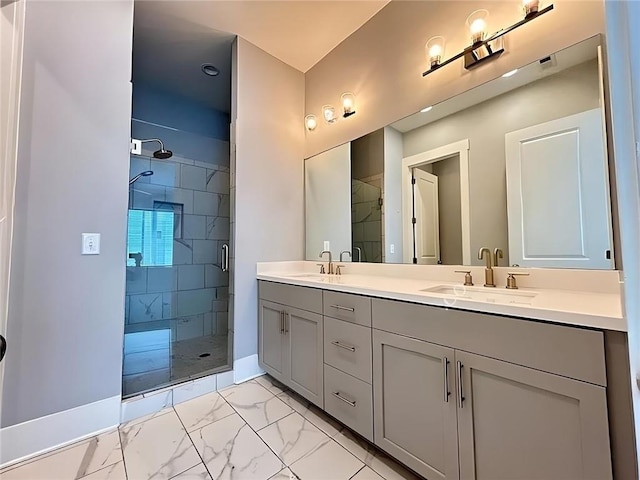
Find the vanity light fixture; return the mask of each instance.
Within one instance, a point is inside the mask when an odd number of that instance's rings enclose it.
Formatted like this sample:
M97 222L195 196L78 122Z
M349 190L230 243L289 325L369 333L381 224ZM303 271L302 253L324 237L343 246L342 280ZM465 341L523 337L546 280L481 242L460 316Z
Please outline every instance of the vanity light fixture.
M434 62L431 57L429 50L428 52L430 69L422 73L423 77L442 67L451 63L460 58L464 58L464 68L470 69L485 61L497 57L504 52L503 41L503 36L538 17L551 11L554 7L552 4L540 10L539 0L522 0L524 15L523 19L507 28L498 31L490 35L487 34L487 24L488 12L485 10L478 10L469 15L466 22L471 36L471 40L472 44L444 62Z
M512 76L516 74L518 71L518 69L514 69L502 75L503 78L507 78Z
M343 118L347 118L352 115L356 113L355 108L355 95L350 92L346 92L341 95L341 100L343 108Z
M311 114L305 116L305 125L307 130L310 131L314 131L317 127L317 119L315 115Z
M322 111L323 117L325 121L327 124L331 124L335 123L338 119L336 115L335 108L330 105L326 105L322 107Z
M433 106L429 106L427 107L426 107L420 110L421 113L426 113L430 111L431 109L432 111Z

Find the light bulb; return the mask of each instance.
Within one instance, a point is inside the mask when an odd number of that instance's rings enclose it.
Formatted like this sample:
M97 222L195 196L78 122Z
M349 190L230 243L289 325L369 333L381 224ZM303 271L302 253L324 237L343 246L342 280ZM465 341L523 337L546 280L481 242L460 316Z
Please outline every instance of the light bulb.
M308 131L312 131L316 129L317 125L317 120L315 115L310 114L305 117L305 124Z
M355 114L355 95L350 92L346 92L342 94L341 98L343 109L343 117L346 118L354 114Z
M471 36L472 45L481 42L485 39L486 35L487 27L487 18L490 13L486 10L475 10L467 19L467 23Z
M444 37L440 36L435 36L430 39L425 46L426 55L429 62L430 68L434 68L440 65L442 58L444 54L444 47L445 41Z
M325 121L329 124L335 123L337 120L334 107L330 105L325 105L322 109L323 113L323 117Z
M539 7L539 0L523 0L523 7L525 15L525 18L535 14L538 13Z

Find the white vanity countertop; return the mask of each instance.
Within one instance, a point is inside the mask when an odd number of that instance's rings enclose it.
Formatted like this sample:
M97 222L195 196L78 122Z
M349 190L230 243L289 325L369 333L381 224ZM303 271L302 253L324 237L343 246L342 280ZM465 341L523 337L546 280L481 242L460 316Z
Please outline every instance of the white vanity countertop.
M516 271L529 272L531 277L518 277L519 290L506 290L497 280L506 277L507 268L495 268L497 288L482 287L484 267L464 267L473 272L475 287L466 288L462 285L463 275L452 272L460 267L400 265L370 265L366 267L349 263L345 269L355 271L339 275L318 275L316 262L273 262L258 264L257 279L394 300L494 314L505 315L601 329L627 331L622 311L621 285L618 272L583 272L555 270L557 279L553 280L554 271L549 269L520 269ZM423 290L438 287L455 287L455 294L428 292ZM546 281L546 288L535 285L537 281ZM567 283L577 290L565 290ZM452 276L460 281L451 281Z

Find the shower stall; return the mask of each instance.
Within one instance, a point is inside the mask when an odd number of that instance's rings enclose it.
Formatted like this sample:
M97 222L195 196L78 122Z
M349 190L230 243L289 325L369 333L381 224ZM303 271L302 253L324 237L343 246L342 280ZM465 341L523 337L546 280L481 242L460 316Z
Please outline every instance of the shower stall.
M155 137L148 140L132 141L141 148L140 154L131 154L130 164L125 313L125 335L123 355L123 396L128 397L228 369L231 363L231 347L228 316L229 281L228 260L230 232L229 142L134 119L132 123L133 136ZM151 149L152 144L160 144L160 150ZM177 153L165 149L164 141Z

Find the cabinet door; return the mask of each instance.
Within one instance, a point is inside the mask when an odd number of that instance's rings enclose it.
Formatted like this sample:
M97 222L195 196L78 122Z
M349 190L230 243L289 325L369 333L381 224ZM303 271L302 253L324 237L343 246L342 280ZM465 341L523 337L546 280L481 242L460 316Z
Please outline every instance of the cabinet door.
M453 374L454 350L437 345L385 332L373 330L374 443L428 479L458 479L458 448L454 378Z
M259 359L261 367L272 376L281 382L286 383L288 376L287 348L288 342L284 332L284 307L285 306L260 299L259 308Z
M458 413L460 472L460 479L492 480L605 479L612 478L605 388L555 375L472 354L456 351L456 364L454 368L463 390L456 392L457 399L463 398Z
M323 408L324 403L323 380L323 320L322 315L288 307L286 311L285 334L287 341L288 355L288 370L290 374L289 380L286 384L313 403Z

